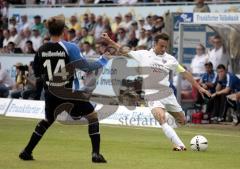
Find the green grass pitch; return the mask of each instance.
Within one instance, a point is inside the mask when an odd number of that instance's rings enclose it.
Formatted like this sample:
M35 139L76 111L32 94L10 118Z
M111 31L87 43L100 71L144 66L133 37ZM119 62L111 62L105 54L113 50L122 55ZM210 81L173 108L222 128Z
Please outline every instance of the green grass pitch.
M91 155L91 150L90 141L87 132L87 126L73 125L64 125L56 123L50 128L33 153L35 161L22 161L18 159L18 155L21 150L26 144L34 128L38 121L29 119L11 118L0 116L0 169L91 169L95 168L98 169L204 169L236 169L240 168L240 127L222 127L190 126L186 126L175 130L181 137L188 148L188 152L173 152L170 142L165 137L161 129L151 128L139 128L101 125L102 142L101 147L101 151L104 156L108 160L108 164L93 164L90 159ZM197 134L203 135L208 139L209 145L207 152L194 152L190 150L189 145L190 139Z

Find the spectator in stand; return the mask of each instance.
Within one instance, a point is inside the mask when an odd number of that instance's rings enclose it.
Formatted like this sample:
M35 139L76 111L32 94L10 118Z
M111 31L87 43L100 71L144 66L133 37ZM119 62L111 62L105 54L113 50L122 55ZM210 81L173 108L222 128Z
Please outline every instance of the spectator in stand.
M49 36L49 33L47 27L47 20L45 20L47 19L43 20L43 23L44 27L41 34L42 37Z
M217 75L216 71L213 70L213 66L211 62L206 62L204 66L205 66L205 72L202 76L199 83L204 89L208 90L211 94L215 93L215 85L217 77ZM198 105L198 107L202 107L202 105L207 104L206 109L206 113L208 113L210 118L211 113L213 110L213 99L209 99L208 97L204 96L204 98L199 94L198 93L197 98L196 105Z
M152 32L154 35L157 34L161 33L163 28L164 28L165 24L164 26L164 18L161 16L156 16L155 23L152 27Z
M41 16L40 15L36 15L35 17L34 15L34 23L32 27L32 30L37 29L38 30L40 35L42 34L44 27L44 25L41 20Z
M126 31L123 27L121 27L118 29L117 40L116 39L117 43L121 45L122 46L126 46L128 44L128 40L127 36Z
M84 15L83 13L83 21L81 27L86 27L88 30L89 28L90 23L89 16L86 12Z
M198 44L196 47L196 54L192 60L191 63L190 67L191 69L191 73L192 73L194 77L199 79L202 75L204 72L205 74L205 64L206 64L208 60L208 56L206 55L206 51L205 47L201 44Z
M18 98L16 97L18 93L22 91L24 87L24 81L23 74L24 72L20 70L20 67L24 65L23 64L19 62L14 65L16 68L15 84L12 89L11 96L11 98Z
M34 50L37 51L38 51L39 48L42 44L42 40L43 42L41 35L40 37L40 33L38 29L34 27L33 28L32 33L33 35L30 40L32 41Z
M122 27L126 30L128 30L130 28L133 21L133 17L131 12L130 12L126 14L125 13L124 20L121 24L120 27Z
M215 84L217 76L217 73L213 70L213 66L211 62L208 62L204 64L205 68L205 73L203 73L202 78L201 76L200 82L199 82L202 87L207 90L211 93L213 93L211 94L215 93Z
M29 40L31 40L31 30L28 28L25 29L20 32L21 36L21 40L19 44L19 46L21 49L21 50L25 52L26 49L25 48L26 42Z
M146 25L145 22L145 18L144 17L140 17L138 21L140 29L144 27Z
M25 49L24 53L29 54L35 54L36 52L33 48L33 44L31 40L28 40L27 42L26 40Z
M9 42L10 36L10 31L8 29L4 29L3 32L3 36L4 38L3 43L3 47L6 47L10 41Z
M7 0L3 0L2 3L2 5L0 13L1 13L3 18L8 18L8 10L9 6Z
M19 25L19 31L22 31L26 29L31 29L31 25L28 21L28 19L27 15L22 15L21 17L21 21Z
M94 41L94 37L91 35L89 35L87 28L85 28L85 27L81 29L81 36L80 45L82 49L82 45L84 42L88 42L90 45L93 45Z
M135 33L136 38L139 39L140 35L140 30L142 29L139 29L138 24L138 23L134 21L133 23L132 21L131 27L129 31L134 31Z
M153 46L154 41L151 29L150 28L149 26L149 30L146 26L146 32L147 40L147 44L146 45L147 49L151 49Z
M79 40L76 35L76 31L74 29L70 29L69 31L68 29L68 41L72 43L79 44Z
M89 42L85 41L83 44L83 49L82 47L83 51L83 55L87 58L90 58L95 56L96 54L96 53L92 48L92 47Z
M45 0L44 4L47 5L53 5L53 7L56 3L56 0Z
M229 60L225 52L222 41L221 37L219 35L215 35L212 42L213 42L213 44L214 48L210 51L209 56L209 61L212 62L213 66L213 69L216 70L217 66L221 64L223 64L227 69L229 62Z
M89 17L89 22L88 29L91 35L92 34L93 36L93 31L96 25L96 18L94 13L91 13Z
M0 65L0 97L4 97L4 98L8 97L9 93L9 92L12 88L14 83L13 82L13 81L10 76L7 72L8 71L4 70L1 66L1 62Z
M148 38L146 35L146 31L143 27L140 32L140 38L139 36L138 46L146 45L144 46L146 46Z
M115 16L114 21L111 26L113 33L117 33L117 31L120 26L122 22L122 17L119 13L119 15Z
M81 27L79 23L78 24L78 20L76 16L74 15L70 17L70 22L69 29L75 29L73 30L77 31L81 30Z
M152 30L153 24L153 17L150 15L149 14L146 18L146 24L144 25L149 26L150 26Z
M137 47L138 41L137 37L136 39L136 35L135 31L131 31L129 34L129 37L127 45L130 49L131 47L131 50L133 50Z
M17 53L15 54L19 53L18 54L22 53L22 50L20 48L16 48L16 47L15 43L10 41L7 46L8 50L8 53Z
M12 16L9 20L8 30L9 28L9 30L13 28L15 28L17 31L18 32L19 25L17 23L16 17Z
M210 12L210 9L208 5L204 3L206 1L204 0L195 0L196 4L196 5L193 10L193 12Z
M104 27L103 18L100 14L99 16L97 16L96 26L93 31L93 34L96 40L100 39L101 35L104 31Z
M212 116L211 120L220 122L225 120L225 115L226 96L232 92L239 91L240 91L240 79L235 75L227 72L227 71L226 67L222 64L221 64L217 66L217 74L218 74L215 85L216 85L216 92L212 94L212 99L214 99L214 105L213 109Z
M17 90L13 92L12 91L11 97L14 98L18 98L22 97L24 99L28 99L30 98L35 99L36 93L36 79L33 72L33 62L30 62L29 67L28 65L28 70L27 70L23 72L24 71L20 72L23 73L22 76L23 85L23 89L21 90Z
M19 46L19 44L21 40L21 35L19 34L18 33L16 28L13 27L9 29L10 33L10 37L9 40L10 42L14 42L16 46Z

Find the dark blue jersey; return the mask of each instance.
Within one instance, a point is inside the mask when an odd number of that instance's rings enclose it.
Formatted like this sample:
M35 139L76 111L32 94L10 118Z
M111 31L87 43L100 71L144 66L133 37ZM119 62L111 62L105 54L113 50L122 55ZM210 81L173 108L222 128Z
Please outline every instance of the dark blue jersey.
M35 76L42 78L44 83L45 89L48 89L49 85L58 87L61 86L66 86L71 89L74 79L74 75L72 69L78 68L86 72L89 72L100 68L106 64L108 60L103 57L96 61L92 62L87 61L81 53L80 49L75 44L64 41L60 41L55 43L54 42L50 42L41 46L35 56L34 61L34 68ZM73 63L77 63L75 62L79 63L72 66L67 66ZM80 65L80 67L76 66Z

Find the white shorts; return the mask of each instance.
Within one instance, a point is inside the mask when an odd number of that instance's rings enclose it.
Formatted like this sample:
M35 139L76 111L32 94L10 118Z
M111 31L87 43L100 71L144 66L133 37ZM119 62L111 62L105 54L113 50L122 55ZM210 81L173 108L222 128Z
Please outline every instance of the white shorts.
M163 99L162 99L155 101L150 101L149 100L148 105L151 110L158 107L165 109L168 112L182 112L184 113L182 109L182 108L177 101L177 100L174 94L173 94L169 96Z

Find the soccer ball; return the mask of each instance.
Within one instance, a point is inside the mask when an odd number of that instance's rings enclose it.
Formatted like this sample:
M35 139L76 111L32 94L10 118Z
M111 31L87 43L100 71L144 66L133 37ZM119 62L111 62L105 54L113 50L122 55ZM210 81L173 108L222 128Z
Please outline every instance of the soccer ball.
M198 135L194 137L193 137L190 142L191 149L194 151L206 151L208 147L208 142L207 140L204 136Z

